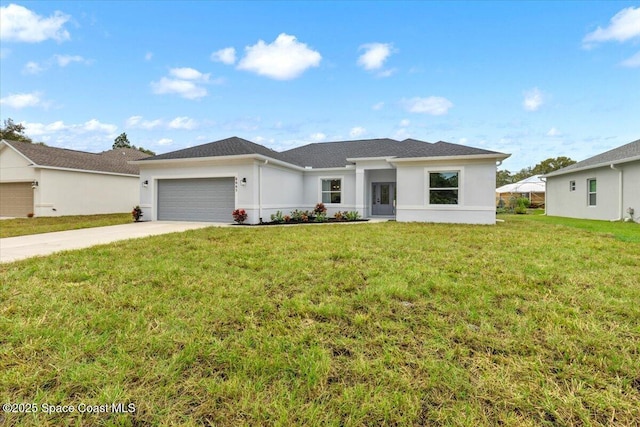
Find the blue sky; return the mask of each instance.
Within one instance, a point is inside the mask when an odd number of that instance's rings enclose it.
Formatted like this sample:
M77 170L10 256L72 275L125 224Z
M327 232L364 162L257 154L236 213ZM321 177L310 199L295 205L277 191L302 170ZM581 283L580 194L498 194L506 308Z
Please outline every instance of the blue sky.
M229 2L1 1L0 117L25 124L29 136L48 145L96 152L110 149L115 137L125 131L132 143L162 153L238 135L279 151L312 142L388 137L402 140L408 137L433 142L441 140L513 154L501 167L513 172L550 157L565 156L580 160L640 138L640 2L563 2Z

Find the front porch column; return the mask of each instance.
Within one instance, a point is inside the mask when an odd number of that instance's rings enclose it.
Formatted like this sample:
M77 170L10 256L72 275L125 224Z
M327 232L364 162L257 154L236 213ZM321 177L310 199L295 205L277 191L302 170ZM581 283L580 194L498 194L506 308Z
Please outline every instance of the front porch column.
M355 182L355 206L356 210L360 213L362 217L367 217L368 213L365 210L365 173L364 169L356 169Z

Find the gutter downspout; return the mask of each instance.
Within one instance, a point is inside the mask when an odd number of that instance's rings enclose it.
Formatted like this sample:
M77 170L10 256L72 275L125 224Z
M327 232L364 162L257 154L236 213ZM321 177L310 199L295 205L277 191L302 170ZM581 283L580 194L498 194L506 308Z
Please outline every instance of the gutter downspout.
M614 219L620 221L624 220L623 215L623 169L614 167L614 164L610 164L610 168L619 172L618 196L619 200L619 214L617 219Z
M542 175L539 179L543 182L545 183L544 202L544 214L542 215L546 216L547 214L546 210L547 200L547 181L546 177L542 177Z

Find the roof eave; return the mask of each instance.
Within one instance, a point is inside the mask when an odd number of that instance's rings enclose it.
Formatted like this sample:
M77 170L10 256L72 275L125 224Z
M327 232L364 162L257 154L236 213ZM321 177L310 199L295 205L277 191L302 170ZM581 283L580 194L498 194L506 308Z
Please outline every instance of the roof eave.
M421 162L443 161L456 160L482 160L487 159L504 160L512 155L510 154L497 153L493 154L488 154L466 155L442 156L418 157L397 158L393 158L387 161L391 163L398 163Z
M132 177L139 177L139 174L132 174L121 172L115 172L95 170L90 170L70 168L53 166L29 165L32 167L40 169L55 170L75 172L86 173L98 174L109 175L121 176Z
M230 155L224 156L190 157L186 158L160 159L155 160L149 159L131 160L127 162L130 164L134 164L140 166L146 165L179 164L194 162L217 162L233 160L260 160L298 170L304 170L303 167L296 165L264 155L256 153L252 154Z
M551 172L548 174L542 175L543 178L558 176L587 170L605 167L609 167L611 165L617 165L631 162L640 160L640 156L635 156L613 161L603 162L592 165L574 168L564 171L562 169L557 171Z

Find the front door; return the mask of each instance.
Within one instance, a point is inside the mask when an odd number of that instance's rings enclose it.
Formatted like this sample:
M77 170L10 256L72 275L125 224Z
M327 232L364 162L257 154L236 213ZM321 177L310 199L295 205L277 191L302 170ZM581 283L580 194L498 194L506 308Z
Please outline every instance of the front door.
M395 215L395 202L396 198L395 183L372 183L372 215Z

